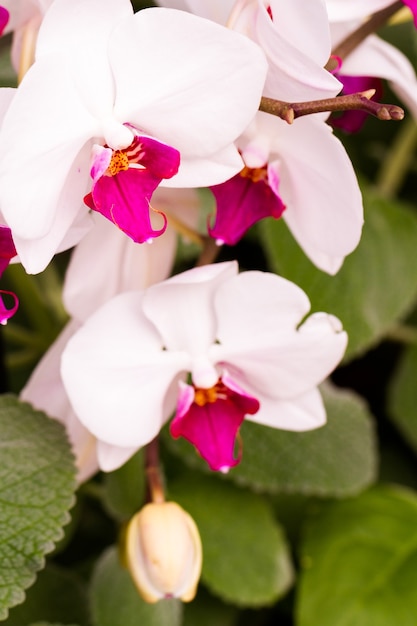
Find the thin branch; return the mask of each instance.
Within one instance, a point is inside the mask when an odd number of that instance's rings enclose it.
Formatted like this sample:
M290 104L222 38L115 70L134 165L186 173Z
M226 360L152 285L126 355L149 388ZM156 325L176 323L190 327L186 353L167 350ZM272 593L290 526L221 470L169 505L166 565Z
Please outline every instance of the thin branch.
M398 0L391 5L375 13L355 31L347 36L342 42L340 42L332 52L332 56L340 57L343 60L361 43L371 34L377 31L381 27L386 24L390 17L404 7L403 2Z
M359 110L364 111L384 121L390 120L394 120L398 121L404 118L404 110L395 105L380 103L370 100L376 91L371 89L363 92L332 98L313 101L292 103L276 100L270 98L262 97L259 110L279 117L291 125L295 118L316 113L329 112L337 112L351 110Z
M145 447L145 469L150 498L151 502L157 503L161 503L165 501L165 495L163 481L161 475L159 456L159 445L158 436Z

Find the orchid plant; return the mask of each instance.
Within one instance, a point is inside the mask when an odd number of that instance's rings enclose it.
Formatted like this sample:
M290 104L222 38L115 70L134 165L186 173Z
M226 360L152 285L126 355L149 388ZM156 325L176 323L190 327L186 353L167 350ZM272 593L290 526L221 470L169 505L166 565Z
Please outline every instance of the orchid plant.
M417 3L410 0L178 0L0 0L0 520L0 618L9 626L233 626L285 624L297 626L411 625L415 614L416 441L417 285L414 259L417 240L414 149L417 143L417 80L415 70Z

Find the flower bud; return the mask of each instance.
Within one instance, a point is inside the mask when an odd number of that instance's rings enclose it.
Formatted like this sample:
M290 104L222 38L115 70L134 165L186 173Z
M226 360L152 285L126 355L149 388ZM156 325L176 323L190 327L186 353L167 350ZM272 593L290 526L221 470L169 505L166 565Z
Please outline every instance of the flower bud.
M194 520L175 502L149 503L129 521L126 533L126 561L136 587L145 601L153 603L163 598L177 597L186 602L191 601L195 596L202 565L202 551L201 540Z

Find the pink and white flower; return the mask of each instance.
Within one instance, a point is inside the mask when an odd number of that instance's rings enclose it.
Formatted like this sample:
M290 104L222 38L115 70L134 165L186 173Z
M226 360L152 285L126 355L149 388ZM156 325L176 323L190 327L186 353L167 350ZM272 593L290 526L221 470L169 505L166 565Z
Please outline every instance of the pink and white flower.
M0 225L0 278L12 259L16 256L16 251L10 229L6 226ZM18 308L18 298L13 292L2 290L0 290L0 324L6 324L8 319L10 319L16 312ZM13 304L10 308L5 306L2 296L6 295L13 300Z
M238 275L237 263L231 262L196 268L150 287L146 291L121 294L107 303L90 318L68 343L62 358L62 377L73 407L84 426L97 437L100 463L104 470L114 470L139 448L151 441L174 412L171 430L174 436L184 436L193 443L212 469L225 471L239 461L234 455L234 443L239 426L244 417L272 427L300 431L316 428L325 423L326 416L317 386L337 365L345 350L347 338L337 318L321 313L313 314L299 326L311 306L302 289L280 277L262 272L248 272Z
M0 137L0 206L12 230L19 255L27 271L38 272L45 267L76 220L89 211L81 201L90 188L89 175L93 175L93 187L88 202L136 240L144 241L157 234L150 228L149 199L161 180L172 177L172 187L193 187L215 184L228 178L242 168L242 160L233 142L256 114L266 74L266 61L260 49L246 38L208 21L179 11L155 8L133 13L129 0L54 0L42 23L37 42L36 61L25 76L5 117Z

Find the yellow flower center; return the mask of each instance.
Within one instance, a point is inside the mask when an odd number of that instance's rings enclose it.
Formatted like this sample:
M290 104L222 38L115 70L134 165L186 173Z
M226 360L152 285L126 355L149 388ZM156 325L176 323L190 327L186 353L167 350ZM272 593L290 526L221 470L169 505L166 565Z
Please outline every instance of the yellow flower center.
M268 182L268 175L266 166L259 168L249 168L246 165L240 173L240 177L241 176L245 178L249 178L252 182L256 183L261 181Z
M110 163L108 167L107 171L109 175L114 176L121 171L128 170L129 166L129 160L127 154L119 150L113 152Z

